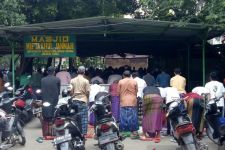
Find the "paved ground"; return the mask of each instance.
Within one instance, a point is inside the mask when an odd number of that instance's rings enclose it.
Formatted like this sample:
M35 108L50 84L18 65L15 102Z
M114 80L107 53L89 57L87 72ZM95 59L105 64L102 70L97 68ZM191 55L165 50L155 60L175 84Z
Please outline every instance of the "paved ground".
M54 148L51 142L52 141L44 141L43 143L39 143L35 141L37 137L41 136L41 128L39 120L35 119L32 122L27 125L25 129L27 141L26 145L23 147L19 146L19 145L13 148L10 149L13 150L53 150ZM133 140L129 139L129 138L124 141L125 146L125 150L151 150L155 148L155 149L160 150L174 150L177 148L177 144L176 143L170 142L170 137L162 137L162 138L161 142L157 144L153 142L146 142L138 140ZM95 143L96 145L96 141L92 139L88 139L86 145L86 150L98 150L98 147L94 146ZM216 150L217 148L217 146L210 141L209 141L207 137L205 139L204 137L203 143L205 143L209 146L209 150Z

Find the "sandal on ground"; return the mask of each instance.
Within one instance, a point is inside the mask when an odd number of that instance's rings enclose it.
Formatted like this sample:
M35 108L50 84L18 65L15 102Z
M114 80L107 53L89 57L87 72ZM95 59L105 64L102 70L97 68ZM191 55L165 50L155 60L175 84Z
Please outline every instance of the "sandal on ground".
M39 143L43 143L43 138L41 137L39 137L35 140Z
M161 141L160 137L156 137L158 138L154 138L155 143L159 143Z
M87 134L83 137L88 138L93 138L95 136L91 134Z
M133 134L129 137L134 140L136 139L140 139L139 135L134 134L136 135Z
M130 137L131 135L131 133L127 132L123 132L120 134L124 137Z
M140 139L140 140L145 141L152 141L153 139L145 136L141 136Z

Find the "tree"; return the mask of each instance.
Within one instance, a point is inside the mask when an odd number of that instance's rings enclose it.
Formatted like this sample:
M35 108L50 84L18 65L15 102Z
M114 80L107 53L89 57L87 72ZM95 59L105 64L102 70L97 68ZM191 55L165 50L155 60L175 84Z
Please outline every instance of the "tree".
M20 0L1 0L0 5L0 24L2 24L8 26L13 26L18 25L25 24L26 16L23 14L22 9L23 6L21 2L23 2Z
M219 24L224 26L225 24L225 0L207 0L207 1L205 0L204 6L202 10L199 15L204 23L205 22L206 22L210 24Z
M62 0L64 1L56 0L24 0L24 4L25 6L23 10L23 11L27 16L27 22L32 23L44 22L49 21L55 21L59 20L72 19L88 17L99 16L103 15L110 16L119 16L123 14L129 13L133 13L138 7L138 3L134 0Z
M144 12L144 17L146 18L150 18L155 20L178 21L190 21L196 17L197 9L197 4L196 6L197 0L154 0L140 0L140 4L142 9Z
M177 21L188 22L197 23L199 22L204 23L215 24L219 24L224 26L225 20L225 0L140 0L140 4L141 8L144 13L141 17L148 18L156 20Z

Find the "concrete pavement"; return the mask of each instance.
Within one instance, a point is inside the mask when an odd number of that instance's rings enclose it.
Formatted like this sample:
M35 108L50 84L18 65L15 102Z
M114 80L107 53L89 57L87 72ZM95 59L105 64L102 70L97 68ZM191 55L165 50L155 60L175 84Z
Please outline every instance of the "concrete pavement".
M25 127L25 131L27 140L27 142L25 146L20 146L18 145L10 149L13 150L53 150L54 148L52 143L50 142L52 141L45 141L42 143L40 143L36 142L36 139L40 136L42 135L40 122L39 121L38 119L35 119ZM149 141L148 142L137 140L132 140L128 138L124 140L125 150L154 150L152 149L161 150L176 150L177 146L178 147L176 143L170 142L171 137L162 137L161 142L156 144L156 143ZM88 139L86 143L86 150L98 150L98 147L93 145L97 143L97 141L92 139ZM206 136L203 140L203 143L207 143L205 144L209 145L209 150L213 150L217 149L217 146L210 141L209 140Z

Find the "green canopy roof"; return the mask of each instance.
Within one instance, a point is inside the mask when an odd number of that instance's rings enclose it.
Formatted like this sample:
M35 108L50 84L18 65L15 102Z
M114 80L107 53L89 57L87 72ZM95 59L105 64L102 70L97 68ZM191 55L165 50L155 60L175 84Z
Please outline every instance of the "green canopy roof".
M78 19L59 21L26 25L9 27L0 27L0 35L4 37L10 37L22 43L21 46L16 51L16 53L23 53L23 36L33 34L73 34L76 36L78 55L81 56L91 56L118 53L125 53L148 54L165 52L163 53L171 52L171 50L181 50L187 48L189 46L202 43L202 39L210 39L214 37L222 35L225 32L219 28L219 27L201 24L178 22L157 21L145 19L136 19L114 18L101 16L103 17L98 17ZM8 45L2 45L0 48L0 53L10 53Z

